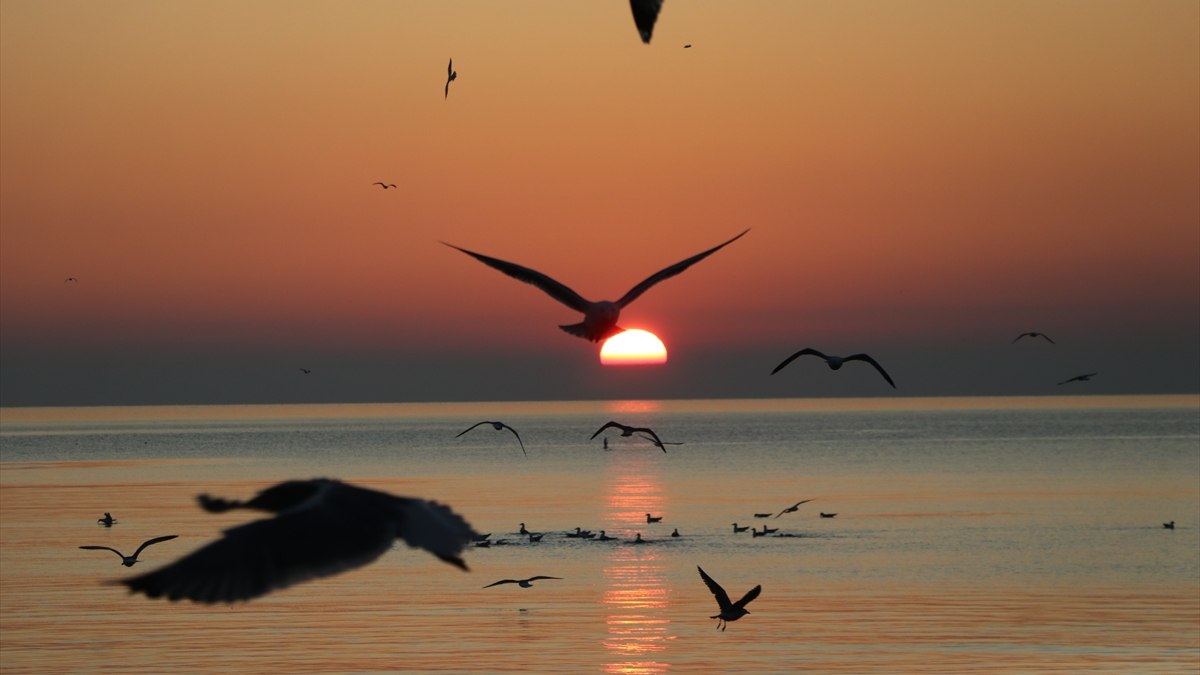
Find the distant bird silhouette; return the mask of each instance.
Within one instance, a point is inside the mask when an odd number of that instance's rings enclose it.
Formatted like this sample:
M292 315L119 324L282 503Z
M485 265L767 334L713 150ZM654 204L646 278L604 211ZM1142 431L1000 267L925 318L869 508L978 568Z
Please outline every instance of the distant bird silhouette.
M477 548L490 548L493 542L487 541L475 541L474 544Z
M1017 336L1012 342L1015 343L1024 337L1038 338L1039 337L1043 338L1052 344L1056 344L1050 337L1043 333L1035 332L1026 332Z
M736 621L745 615L750 613L745 607L761 593L761 585L757 585L749 591L739 600L735 603L731 602L729 597L725 590L698 566L697 568L702 579L717 601L720 610L718 614L710 617L718 620L717 627L724 632L728 622Z
M505 423L498 421L481 421L457 434L456 438L460 437L475 428L485 424L490 424L496 430L500 430L507 429L516 437L525 456L527 457L527 453L523 445L523 442L515 429Z
M64 283L78 283L78 279L74 277L69 277L64 280Z
M472 540L476 542L481 542L486 540L490 538L491 533L487 533L485 534L477 534L473 535Z
M683 48L688 49L692 47L692 45L690 44L685 44L683 47Z
M398 186L393 183L385 183L381 181L377 181L372 184L381 186L384 190L391 188L395 188Z
M753 514L755 518L769 518L775 515L773 511L768 513L757 513Z
M586 530L582 530L580 527L576 527L574 533L568 532L564 535L569 538L579 538L590 539L596 535L590 531Z
M102 524L107 527L110 527L118 522L117 520L113 518L109 512L105 512L104 517L97 520L98 523Z
M141 544L132 555L126 556L116 549L106 546L98 546L94 545L82 546L78 548L88 550L108 550L113 552L122 558L122 565L126 567L132 567L135 563L139 562L138 557L144 549L154 544L176 538L179 535L167 535L149 539Z
M768 528L764 523L763 528L763 533L764 535L778 532L778 528Z
M837 516L839 514L835 513L831 513L821 512L819 514L820 518L833 518Z
M644 44L650 43L655 23L663 4L663 0L630 0L631 8L637 29Z
M838 370L848 361L863 361L872 365L894 389L895 387L894 381L880 365L880 364L867 354L854 354L846 357L830 356L811 348L805 348L788 357L771 371L771 376L785 367L795 359L804 355L811 355L823 358L831 370Z
M751 529L752 537L758 537L765 536L767 533L764 525L764 531L761 532L755 529Z
M445 506L425 499L398 496L329 479L288 481L266 488L248 501L219 499L202 494L197 500L206 511L217 513L243 508L262 510L276 515L225 530L223 537L166 566L144 575L117 582L153 598L165 596L172 600L184 598L203 603L230 602L248 600L310 579L333 575L368 564L393 547L395 539L402 539L411 547L425 549L443 561L465 570L466 565L459 555L476 534L468 522Z
M747 229L724 243L660 270L635 286L617 301L589 301L568 287L544 274L520 265L477 253L443 242L446 246L456 249L513 278L537 287L554 299L574 310L584 314L584 320L579 323L559 326L561 330L596 343L623 331L617 324L621 311L654 285L681 273L696 263L746 234Z
M529 578L520 580L514 579L504 579L482 587L483 588L487 588L503 584L513 583L517 584L522 588L530 588L533 581L552 579L561 580L562 578L550 576L534 576Z
M533 534L528 530L527 530L525 522L521 522L518 533L522 535L526 535Z
M663 518L662 516L652 517L650 513L646 513L646 520L647 524L661 522Z
M736 522L732 524L734 533L740 533L749 530L753 526L739 526Z
M452 57L448 64L448 69L447 71L448 75L447 80L445 85L444 98L448 98L448 89L452 81L456 80L457 76L457 72L453 69L452 64Z
M676 527L671 534L670 536L673 537L681 537L681 535Z
M603 440L603 444L602 446L605 451L609 450L608 438L604 436Z
M629 543L640 544L649 543L645 540L643 540L640 532L637 532L635 538L636 539Z
M797 511L799 506L813 500L807 499L798 502L792 506L786 508L777 514L774 518L777 518L787 513L792 513Z
M637 434L642 438L650 442L661 449L666 452L665 445L683 445L683 442L669 442L657 440L657 438L653 438L644 434Z
M1067 384L1068 383L1077 381L1082 382L1090 381L1091 378L1098 374L1094 372L1087 374L1079 375L1057 383L1059 385Z
M1174 530L1175 528L1175 520L1174 522L1173 520L1163 524L1164 529L1169 529Z
M589 440L593 439L605 430L609 428L620 429L622 437L632 437L636 431L640 434L645 434L642 437L650 441L665 452L664 444L653 430L645 427L634 427L626 425L613 421L609 421L602 426L591 436Z
M607 535L605 530L601 530L599 535L596 540L599 541L611 541L617 539Z
M306 375L311 374L311 369L303 368L299 368L299 369L302 373Z
M540 542L545 534L539 533L528 532L527 535L529 539L530 543Z

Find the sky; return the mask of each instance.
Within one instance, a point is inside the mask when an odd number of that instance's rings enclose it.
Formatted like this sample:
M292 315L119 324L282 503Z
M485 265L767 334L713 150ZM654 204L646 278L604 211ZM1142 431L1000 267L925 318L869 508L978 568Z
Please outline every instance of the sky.
M1200 389L1200 4L1190 0L1000 0L665 2L649 45L640 41L627 2L95 2L5 0L0 6L0 406L290 402L1189 393ZM621 326L651 330L667 344L665 366L602 367L597 346L558 330L580 314L440 243L447 242L544 272L593 300L614 300L652 273L748 229L747 236L641 296L622 313ZM833 371L809 356L771 377L773 366L803 347L874 355L897 382L895 391L864 363ZM1045 331L1056 344L1012 339L1024 331ZM443 96L449 58L459 75ZM1056 384L1094 371L1091 383Z

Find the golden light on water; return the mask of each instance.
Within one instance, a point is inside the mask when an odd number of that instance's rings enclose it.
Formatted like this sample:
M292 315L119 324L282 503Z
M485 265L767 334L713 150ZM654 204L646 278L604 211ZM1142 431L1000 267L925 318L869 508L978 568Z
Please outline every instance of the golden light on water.
M654 333L641 329L629 329L610 338L604 342L600 352L600 357L602 365L659 365L667 362L667 352L664 344Z

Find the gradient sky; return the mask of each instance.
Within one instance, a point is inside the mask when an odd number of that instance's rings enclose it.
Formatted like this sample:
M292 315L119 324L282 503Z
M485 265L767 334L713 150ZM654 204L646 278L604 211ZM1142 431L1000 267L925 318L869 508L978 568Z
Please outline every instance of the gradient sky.
M0 13L0 405L249 402L1196 392L1200 387L1200 6L1193 0L666 2L649 46L640 42L626 2L89 2L4 0ZM621 325L655 331L671 352L665 367L600 367L597 347L556 329L580 316L539 292L438 243L442 240L544 271L592 299L614 299L659 268L717 244L749 226L749 235L644 295L623 313ZM894 392L862 363L834 372L803 358L771 378L774 364L806 345L841 355L865 350L884 363L900 387ZM1058 345L1010 340L1028 330L1046 331ZM1095 370L1094 382L1059 388L1060 379ZM452 56L459 75L444 100L445 66Z

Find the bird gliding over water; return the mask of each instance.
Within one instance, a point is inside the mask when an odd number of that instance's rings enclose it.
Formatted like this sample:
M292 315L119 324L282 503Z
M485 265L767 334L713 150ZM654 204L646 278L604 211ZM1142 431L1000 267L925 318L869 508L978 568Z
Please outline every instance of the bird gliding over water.
M108 550L113 552L122 558L122 565L128 567L132 567L135 563L139 562L138 557L144 549L151 545L176 538L179 535L168 535L150 539L142 543L132 555L126 556L114 548L106 546L99 546L95 545L81 546L78 548L89 550Z
M593 342L599 342L623 331L617 324L621 311L654 285L681 273L694 264L748 233L748 228L741 233L721 244L660 270L636 285L617 301L589 301L568 287L544 274L520 265L470 251L448 243L442 242L515 279L536 286L551 297L568 307L584 314L584 320L580 323L558 326L564 331Z
M592 440L598 435L608 428L615 428L621 430L623 437L631 437L636 431L644 438L648 440L661 449L666 452L664 444L654 431L648 428L627 426L614 421L609 421L601 427L588 439Z
M503 579L483 587L483 588L487 588L503 584L512 583L518 584L522 588L528 588L532 587L532 582L538 580L547 580L552 579L561 580L562 578L550 576L534 576L529 578L520 580L512 579Z
M718 619L717 627L724 632L728 622L734 621L751 612L744 607L761 594L761 585L757 585L749 591L736 603L731 602L729 597L725 590L698 566L697 568L702 579L714 596L719 606L719 614L709 617Z
M843 357L827 355L815 349L805 348L795 353L776 366L770 375L773 375L785 367L795 359L804 355L811 355L821 357L832 370L838 370L848 361L863 361L872 365L894 389L895 387L893 380L880 365L869 355L861 353Z
M228 500L202 495L197 500L206 511L217 513L243 508L266 511L275 515L224 530L223 537L153 572L117 582L153 598L164 596L174 601L183 598L204 603L231 602L251 599L310 579L332 575L368 564L393 547L395 539L403 539L410 547L423 548L445 562L466 570L466 565L459 555L477 534L467 522L444 505L424 499L398 496L329 479L288 481L266 488L248 501Z
M485 424L490 424L496 430L508 429L516 437L525 456L528 457L524 447L523 442L516 430L504 423L499 421L482 421L474 425L457 434L456 438L460 437L475 428Z
M1073 382L1079 381L1080 382L1086 382L1091 380L1091 378L1098 374L1094 372L1087 374L1079 375L1057 383L1059 385L1067 384Z
M1038 337L1044 338L1044 339L1052 344L1056 344L1049 336L1043 333L1037 332L1026 332L1017 336L1012 342L1015 343L1021 339L1025 337L1037 338Z

